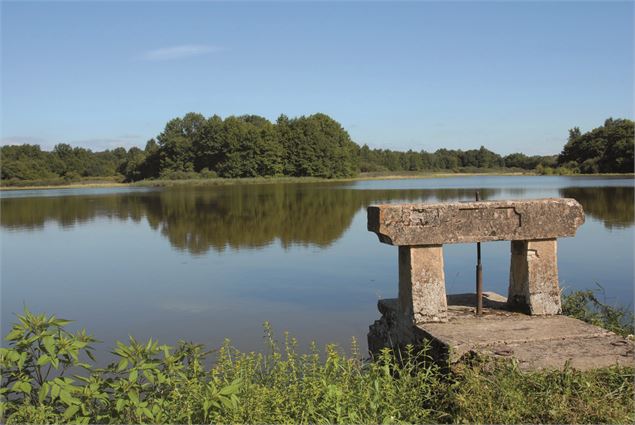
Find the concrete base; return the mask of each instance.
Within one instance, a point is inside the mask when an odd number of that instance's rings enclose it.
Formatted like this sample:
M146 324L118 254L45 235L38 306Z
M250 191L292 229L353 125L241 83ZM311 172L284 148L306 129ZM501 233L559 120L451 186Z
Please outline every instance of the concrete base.
M411 343L417 345L427 340L431 343L433 357L450 366L464 358L477 354L503 358L515 358L522 370L561 369L568 361L571 367L582 370L611 366L617 364L635 367L634 344L609 331L566 316L532 316L508 310L506 306L506 298L494 293L484 293L484 315L478 318L474 313L474 294L448 295L448 321L444 323L426 323L408 327L400 318L399 305L397 299L381 300L378 307L384 316L369 328L369 349L375 353L384 346L398 347Z

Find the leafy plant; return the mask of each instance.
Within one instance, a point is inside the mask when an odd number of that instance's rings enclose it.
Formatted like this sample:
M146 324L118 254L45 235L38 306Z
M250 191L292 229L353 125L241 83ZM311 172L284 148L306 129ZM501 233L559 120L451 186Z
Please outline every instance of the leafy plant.
M596 294L603 291L602 287L598 285L598 290L594 290L576 291L563 296L562 308L564 314L574 317L578 319L609 330L623 336L634 335L634 323L635 317L633 313L623 308L615 307L599 301Z
M97 368L82 361L84 355L94 362L91 343L97 341L83 330L72 334L63 328L71 321L44 315L34 315L26 309L5 339L9 341L9 347L0 349L0 365L2 369L2 385L0 391L0 418L9 423L35 422L53 422L98 423L110 422L125 423L205 422L212 411L222 409L231 410L237 407L240 378L228 383L218 376L211 376L203 367L206 354L199 345L182 342L175 349L152 340L142 344L131 337L128 344L118 342L113 354L120 360L103 368Z
M112 352L115 361L103 368L96 367L92 355L94 338L82 330L73 334L65 329L69 321L51 316L33 314L26 309L7 336L8 347L0 349L1 384L0 389L0 423L13 423L431 423L452 422L505 423L632 423L635 419L633 369L616 367L588 372L571 370L523 373L511 361L485 365L475 361L444 373L430 359L425 348L417 352L412 346L397 354L385 349L373 362L363 360L354 339L348 356L334 345L327 345L323 352L313 343L307 353L298 353L296 340L285 333L282 343L276 339L270 326L265 324L265 352L240 352L227 341L216 351L208 352L199 344L180 342L173 348L151 339L143 344L130 336L127 343L118 342Z

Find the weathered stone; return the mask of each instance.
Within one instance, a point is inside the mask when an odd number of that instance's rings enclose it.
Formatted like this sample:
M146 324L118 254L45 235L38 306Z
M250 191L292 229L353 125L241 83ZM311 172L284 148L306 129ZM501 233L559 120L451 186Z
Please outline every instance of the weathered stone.
M459 308L465 306L460 304L461 299L449 296L448 323L430 323L419 325L415 331L415 340L429 339L437 348L437 352L443 353L441 359L451 364L475 353L505 358L516 358L520 369L528 370L563 368L567 364L576 369L584 370L614 365L635 366L633 343L609 331L567 316L530 316L515 312L496 310L486 310L482 317L476 317ZM499 299L505 299L499 295L495 295Z
M413 323L437 322L445 320L447 307L445 288L443 252L442 246L439 245L412 247L399 246L399 300L403 315Z
M530 316L505 309L507 299L499 294L485 292L483 315L479 317L473 315L473 305L475 294L448 295L448 321L444 323L426 323L417 325L408 330L399 322L400 306L396 299L380 300L379 305L382 318L369 328L369 347L374 354L385 346L399 348L407 344L422 346L426 341L431 350L427 353L444 366L451 366L475 354L490 356L496 358L515 358L521 370L532 370L562 368L566 365L581 370L612 366L617 364L631 367L635 366L634 345L632 340L625 339L611 332L570 317L562 316Z
M584 222L584 213L579 203L572 199L545 199L524 201L500 201L434 204L382 205L368 207L368 229L378 234L380 241L399 246L399 299L381 300L378 305L383 317L371 326L368 336L369 349L376 354L382 347L400 348L407 344L420 345L427 341L433 357L449 365L475 353L499 357L515 357L522 369L557 368L570 364L580 370L616 364L633 365L634 343L607 331L571 318L560 316L561 306L557 264L557 237L574 236L578 227ZM484 293L482 314L475 316L475 294L465 294L446 297L443 266L444 262L442 244L489 241L511 240L511 260L508 299L493 293Z
M552 315L561 313L561 306L560 291L558 281L557 256L557 242L555 238L546 240L511 241L511 262L508 295L508 303L512 306L528 312L533 315Z
M418 204L380 205L368 207L368 230L376 233L382 243L402 246L435 245L449 243L465 243L482 241L550 239L559 237L574 236L578 227L584 223L584 213L581 205L574 199L551 198L536 200L462 202L430 204Z
M369 332L367 336L368 348L371 353L378 354L384 348L390 348L396 350L410 344L415 344L414 336L415 326L410 319L403 317L403 313L400 306L399 299L382 299L378 301L378 309L382 315L380 319L375 321L369 328Z
M399 298L391 298L387 299L380 299L377 304L378 309L382 317L369 326L369 332L367 336L369 352L378 354L382 348L401 349L410 344L415 345L423 342L416 330L418 326L413 322L412 316L408 317L404 314ZM473 316L475 300L475 294L452 294L446 296L446 303L448 310L445 317L451 320L459 316ZM511 316L516 313L507 310L507 298L492 292L483 292L483 299L484 314L491 315ZM419 325L425 327L424 322Z

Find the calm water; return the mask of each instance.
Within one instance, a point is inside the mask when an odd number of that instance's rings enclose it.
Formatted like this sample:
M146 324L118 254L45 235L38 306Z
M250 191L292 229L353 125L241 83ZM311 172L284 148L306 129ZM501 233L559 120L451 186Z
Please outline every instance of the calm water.
M77 320L76 327L85 327L104 342L104 351L117 339L124 340L130 334L143 339L153 336L169 344L183 338L217 347L226 336L242 350L261 350L262 323L269 320L277 331L289 330L303 345L312 340L348 345L353 335L364 345L368 325L378 318L376 299L397 296L397 248L379 243L376 236L366 230L366 205L382 202L471 200L477 188L484 199L513 199L551 197L573 197L583 205L587 219L576 237L559 240L559 265L561 285L568 289L604 288L607 302L633 307L634 191L633 179L580 177L494 177L490 176L320 184L283 184L171 189L86 189L6 192L1 194L1 314L3 335L24 305L37 312L46 312ZM446 283L449 293L467 292L474 287L474 245L445 245ZM506 294L509 263L509 242L483 243L484 289Z

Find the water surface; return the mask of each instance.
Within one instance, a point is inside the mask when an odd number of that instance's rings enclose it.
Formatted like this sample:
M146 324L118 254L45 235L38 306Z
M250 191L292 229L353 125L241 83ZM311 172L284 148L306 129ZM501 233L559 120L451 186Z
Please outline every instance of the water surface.
M168 344L183 339L219 346L225 336L243 350L261 350L262 322L270 321L276 331L288 330L304 344L311 340L347 345L353 335L365 346L366 327L379 317L375 304L379 298L397 296L397 248L379 243L376 236L366 230L366 207L372 203L472 200L477 189L483 199L524 199L548 197L573 197L583 205L587 219L575 238L560 239L558 251L561 286L567 290L603 287L607 302L632 307L633 291L633 258L634 188L632 179L599 177L533 177L485 176L426 179L360 181L349 183L278 184L160 189L73 189L3 192L0 201L2 334L26 304L32 311L52 313L75 320L104 342L104 350L116 339L157 337ZM446 285L449 293L467 292L474 287L475 245L445 245ZM509 268L509 242L483 243L484 289L506 294Z

